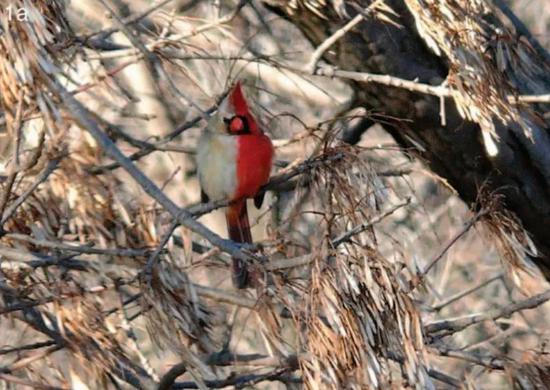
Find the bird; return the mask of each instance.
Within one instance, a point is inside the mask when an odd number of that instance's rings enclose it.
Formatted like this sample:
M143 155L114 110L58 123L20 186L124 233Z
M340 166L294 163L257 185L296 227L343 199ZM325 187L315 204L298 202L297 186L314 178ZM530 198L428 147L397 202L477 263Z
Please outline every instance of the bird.
M226 200L230 202L225 211L229 239L239 243L253 243L247 209L247 199L253 198L256 207L261 208L265 192L259 189L268 182L271 173L274 151L272 141L261 129L248 104L240 81L236 81L229 93L221 102L216 113L212 115L200 136L197 146L197 169L201 190L201 202ZM239 289L254 287L254 281L244 261L232 258L232 275L233 285Z

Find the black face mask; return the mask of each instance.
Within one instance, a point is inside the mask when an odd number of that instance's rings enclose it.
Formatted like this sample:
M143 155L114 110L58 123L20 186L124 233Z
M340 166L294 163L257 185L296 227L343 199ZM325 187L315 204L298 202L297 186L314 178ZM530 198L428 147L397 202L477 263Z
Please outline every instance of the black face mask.
M245 116L240 115L236 115L230 118L224 118L223 120L226 125L226 129L228 134L233 135L241 135L250 134L250 130L248 120Z

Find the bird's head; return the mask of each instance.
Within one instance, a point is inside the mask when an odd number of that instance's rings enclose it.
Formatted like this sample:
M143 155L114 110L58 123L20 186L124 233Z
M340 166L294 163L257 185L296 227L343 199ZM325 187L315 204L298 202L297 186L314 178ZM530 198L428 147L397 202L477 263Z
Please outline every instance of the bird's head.
M216 113L210 119L208 129L212 131L229 135L259 134L260 132L256 121L250 110L242 89L241 83L237 81L229 93L220 104Z

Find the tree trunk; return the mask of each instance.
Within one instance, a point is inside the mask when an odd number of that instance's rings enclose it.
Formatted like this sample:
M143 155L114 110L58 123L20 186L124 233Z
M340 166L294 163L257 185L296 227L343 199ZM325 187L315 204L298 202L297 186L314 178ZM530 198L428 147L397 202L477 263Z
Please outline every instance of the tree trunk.
M452 97L445 100L446 126L441 125L440 98L380 84L354 82L352 86L356 95L356 104L388 116L383 125L399 144L410 149L436 173L447 180L468 204L475 203L481 187L502 195L505 207L516 215L530 235L538 249L539 256L533 259L546 276L550 280L550 165L548 161L550 154L549 104L532 105L537 124L530 137L515 123L504 124L495 120L499 152L497 156L489 157L478 124L462 119ZM433 53L419 33L413 14L403 0L385 0L399 16L397 20L401 27L371 18L364 20L335 43L325 54L323 59L342 70L385 74L426 84L439 85L445 80L449 71L449 60ZM310 0L287 1L265 0L269 8L295 24L316 47L349 21L344 15L355 16L358 11L346 2L336 1L331 5L316 6L317 2ZM526 41L544 70L528 81L518 73L522 70L508 67L503 73L519 94L550 93L550 65L548 54L530 37L528 32L500 2L494 13L484 19L495 26L503 26L516 34L510 38L513 44ZM361 7L366 8L371 2L360 1ZM496 63L498 59L488 58ZM440 27L434 22L434 28Z

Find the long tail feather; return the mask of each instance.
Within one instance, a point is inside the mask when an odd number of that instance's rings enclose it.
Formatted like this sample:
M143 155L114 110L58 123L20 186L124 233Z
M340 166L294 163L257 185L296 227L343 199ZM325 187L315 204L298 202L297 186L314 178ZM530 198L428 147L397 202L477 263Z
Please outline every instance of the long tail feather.
M252 243L252 239L250 227L247 210L246 200L244 199L228 207L226 214L226 218L229 238L235 242L244 243ZM238 259L233 258L233 282L235 287L240 289L247 288L251 283L246 263Z

